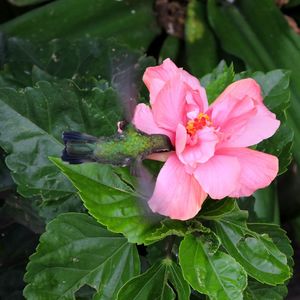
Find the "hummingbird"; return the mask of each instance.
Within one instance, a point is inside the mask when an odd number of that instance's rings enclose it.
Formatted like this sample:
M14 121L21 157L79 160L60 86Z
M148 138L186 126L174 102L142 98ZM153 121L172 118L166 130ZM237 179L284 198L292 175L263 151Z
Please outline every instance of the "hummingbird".
M115 165L116 166L130 166L143 168L141 162L149 155L155 153L172 151L174 149L168 136L161 134L148 134L137 129L131 122L134 112L138 95L138 90L135 83L136 79L138 63L131 61L129 56L125 61L122 57L112 62L112 85L119 97L124 113L125 120L118 123L118 128L117 133L109 137L95 137L88 134L72 131L68 132L64 132L62 137L65 145L62 155L62 160L74 164L78 164L88 162L95 162ZM142 173L137 171L136 173Z
M161 134L148 134L139 130L133 125L123 121L118 123L118 132L112 136L108 137L95 137L87 134L74 131L66 132L63 133L63 139L65 146L62 156L62 160L70 163L71 164L78 164L86 162L94 162L110 164L123 167L132 165L139 161L141 161L149 155L155 153L173 151L173 147L168 136Z

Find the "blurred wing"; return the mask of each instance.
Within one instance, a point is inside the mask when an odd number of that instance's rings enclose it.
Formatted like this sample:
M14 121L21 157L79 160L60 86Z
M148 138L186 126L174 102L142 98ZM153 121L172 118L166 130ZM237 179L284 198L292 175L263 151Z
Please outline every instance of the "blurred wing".
M127 54L112 58L112 85L118 94L124 113L125 120L130 123L133 117L136 105L137 105L138 89L137 83L138 75L138 70L139 64L136 58ZM137 191L140 196L141 204L150 211L150 210L147 204L153 193L155 185L155 179L154 177L143 164L141 158L138 158L131 164L130 168L131 174L137 178Z
M137 102L138 92L136 81L137 77L137 68L138 64L136 58L129 55L130 54L121 55L112 59L112 86L116 91L119 97L121 104L123 108L125 120L129 123L132 120Z
M151 173L143 164L141 159L137 159L131 166L131 174L134 175L137 179L138 186L137 187L137 191L140 196L140 199L143 200L141 204L150 211L148 205L146 205L148 201L151 197L153 193L155 185L155 178Z

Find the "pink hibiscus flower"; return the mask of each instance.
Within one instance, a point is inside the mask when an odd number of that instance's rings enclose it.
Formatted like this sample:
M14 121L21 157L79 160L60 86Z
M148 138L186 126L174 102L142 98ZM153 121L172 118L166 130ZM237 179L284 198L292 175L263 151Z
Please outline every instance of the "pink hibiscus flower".
M252 79L243 79L232 84L208 107L206 92L197 79L182 69L177 67L170 59L166 59L161 66L147 68L143 80L149 90L151 107L141 103L137 106L133 120L134 125L139 129L149 134L161 133L168 135L175 148L174 152L169 153L165 163L158 176L153 194L148 203L152 211L169 217L173 219L187 220L195 216L201 208L202 204L208 195L213 199L221 199L227 196L234 197L249 196L258 189L268 186L278 173L278 161L277 157L247 148L273 135L278 128L280 124L275 115L267 109L263 102L260 86Z

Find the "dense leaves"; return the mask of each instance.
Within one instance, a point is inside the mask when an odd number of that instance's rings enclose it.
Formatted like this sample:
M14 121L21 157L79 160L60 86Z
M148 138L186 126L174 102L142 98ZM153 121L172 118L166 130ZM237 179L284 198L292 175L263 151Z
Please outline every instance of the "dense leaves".
M285 299L285 298L287 294L287 288L285 285L271 286L259 283L259 282L253 280L249 280L247 288L244 293L244 299L247 300L257 300L261 299L266 300L280 300Z
M25 280L28 284L24 292L27 299L74 299L74 293L86 284L94 288L97 292L96 299L106 300L113 299L121 286L132 277L139 273L140 265L137 251L135 246L128 243L124 237L112 233L103 228L92 218L84 214L69 213L61 215L48 224L46 231L40 238L40 243L35 254L30 259L27 269Z
M156 263L144 273L132 279L124 285L120 291L119 291L117 299L122 300L132 299L133 300L155 299L176 300L174 299L183 300L188 300L190 295L190 288L189 286L183 277L182 272L179 266L169 258L167 258Z
M219 64L213 71L212 73L206 75L200 80L202 85L205 87L209 103L211 103L222 93L224 89L234 81L234 74L233 65L232 65L228 67L224 61L223 61L219 63Z
M51 199L67 197L72 195L74 190L47 158L51 155L60 156L62 150L61 133L65 130L80 130L97 134L112 133L115 127L111 122L119 120L119 115L110 109L114 102L117 106L116 94L110 89L103 90L95 88L91 91L80 91L72 82L62 81L58 83L39 82L35 87L17 91L7 88L0 89L0 123L2 130L0 141L1 146L10 154L6 159L6 163L12 172L13 177L18 186L18 191L25 196L41 195L46 199ZM70 107L73 114L64 114Z
M243 299L242 293L247 284L247 275L243 268L229 255L219 249L220 244L215 235L211 234L206 234L198 237L191 235L187 235L181 243L179 251L179 256L180 264L182 268L184 277L190 284L193 288L202 293L208 295L210 299L218 300Z
M5 35L0 34L0 145L8 155L0 160L0 193L5 196L0 208L2 227L13 221L27 227L36 234L44 231L44 222L57 216L46 228L35 254L30 258L25 279L28 284L24 293L27 299L93 299L98 300L121 299L200 299L204 295L210 299L276 299L283 299L287 292L285 284L291 275L293 250L284 231L274 224L247 223L248 213L239 209L235 200L229 199L216 202L208 199L195 219L184 222L168 219L151 212L147 204L148 197L143 194L141 182L128 169L99 164L69 165L58 159L63 148L61 137L63 131L76 130L99 136L115 134L117 121L124 119L130 120L135 101L139 97L143 70L155 60L120 45L113 37L135 49L146 49L158 59L170 57L199 77L211 71L221 57L231 64L222 61L213 72L201 78L201 84L205 86L210 104L231 82L251 76L261 85L265 103L281 122L280 128L273 137L257 145L255 149L279 156L281 174L285 172L291 160L292 132L286 124L290 94L289 85L290 71L272 70L279 67L292 70L292 106L290 123L296 131L297 146L299 142L298 118L299 68L297 61L300 42L290 29L272 0L210 1L188 1L185 12L172 20L172 10L177 1L161 1L165 11L155 12L164 15L170 34L179 23L185 26L184 36L180 39L159 32L152 10L152 1L82 1L61 0L54 1L0 26ZM22 281L22 269L9 263L19 258L20 249L33 250L32 241L28 240L30 247L26 246L26 234L21 237L17 234L8 247L5 243L2 265L9 267L7 272L0 268L0 280L9 284L0 284L0 297L17 299L21 297ZM256 193L253 198L243 199L243 206L251 212L251 222L268 221L279 222L276 189L272 186ZM15 5L39 4L44 0L8 0ZM161 167L147 162L155 176ZM87 211L96 219L84 213L59 214L66 211ZM257 208L262 205L270 214L260 214ZM128 242L138 243L142 266L140 275L140 261L136 246ZM134 104L123 109L118 101ZM246 65L248 71L234 75L234 69L244 70ZM15 187L22 196L14 194ZM224 49L237 56L230 56ZM220 38L222 50L216 36ZM82 198L85 208L80 205ZM298 4L296 0L289 5Z
M30 86L41 80L52 80L55 78L70 78L81 86L92 85L101 86L105 87L106 83L98 83L99 80L104 79L110 82L124 63L127 68L131 68L132 79L132 84L141 85L141 78L144 68L152 61L151 58L141 57L141 52L130 50L126 46L122 46L113 40L105 40L97 38L86 38L78 40L73 40L57 39L46 42L34 42L14 37L2 40L3 46L3 53L4 59L2 63L5 71L2 73L3 87L6 79L6 85L10 86L13 84L21 87Z
M1 119L0 123L1 131L0 144L9 155L6 158L6 164L12 172L13 179L18 184L18 192L26 197L41 196L43 201L39 201L40 213L47 219L51 219L60 212L81 210L77 197L74 193L74 189L53 164L49 161L48 156L60 156L63 147L61 137L62 131L75 130L86 132L97 136L115 134L117 121L124 119L123 108L120 99L123 97L112 88L120 71L127 68L132 76L128 79L133 85L131 96L136 98L138 94L137 86L140 85L143 68L149 63L149 59L139 57L140 53L129 50L125 47L118 46L115 42L107 42L97 39L86 39L72 42L61 40L57 40L47 43L34 44L28 41L12 38L5 41L4 62L5 69L2 73L0 96L1 107L0 111ZM72 77L72 80L63 80L58 78ZM122 84L126 87L127 81L123 79ZM1 167L4 173L6 168ZM102 79L106 77L109 81Z
M265 233L259 234L249 229L246 224L247 216L247 212L239 209L234 201L227 199L226 203L220 204L213 210L210 209L206 214L204 211L200 218L210 220L211 226L220 239L227 252L239 262L245 269L250 276L263 283L274 285L285 282L290 276L290 269L287 263L287 258L285 254L280 251L283 247L288 247L288 241L284 236L284 232L279 233L282 238L282 243L287 244L278 248L269 235ZM291 255L289 251L289 256Z
M152 3L150 0L142 1L135 0L130 2L122 1L90 0L87 6L86 0L62 0L54 2L32 11L18 18L0 26L0 30L11 36L16 36L37 41L47 41L57 38L99 37L106 38L115 37L122 42L131 45L135 48L147 48L153 38L158 31L152 12Z

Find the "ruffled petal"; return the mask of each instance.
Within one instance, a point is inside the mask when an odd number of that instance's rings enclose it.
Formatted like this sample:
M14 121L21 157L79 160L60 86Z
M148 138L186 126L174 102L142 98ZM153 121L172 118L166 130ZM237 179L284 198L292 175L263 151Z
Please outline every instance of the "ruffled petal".
M173 79L174 77L179 76L180 80L186 83L195 94L193 97L200 109L200 112L203 112L207 110L208 104L205 88L201 87L199 80L181 68L179 68L168 58L163 61L162 65L147 68L143 76L143 80L148 89L150 93L150 101L151 105L155 103L158 95L161 90L168 81Z
M208 106L208 102L206 93L205 89L201 86L199 80L195 77L191 75L187 72L185 70L181 70L181 76L184 82L191 87L192 90L197 92L198 96L196 98L195 96L193 97L198 105L200 109L200 112L204 112L207 110Z
M214 131L213 127L206 127L198 131L193 138L197 140L195 143L187 143L188 136L185 128L183 125L179 124L177 128L175 142L175 146L178 157L182 163L187 164L192 167L195 167L199 163L203 163L209 160L213 156L215 151L215 147L218 142L218 137Z
M178 74L179 70L179 68L169 59L165 59L161 65L153 67L148 67L145 72L143 76L143 80L148 89L150 93L150 103L153 104L156 100L158 94L165 84L165 83Z
M240 197L249 196L253 194L256 190L266 187L272 182L277 175L278 171L278 158L275 156L261 152L246 148L230 148L226 149L223 149L219 152L223 155L234 157L238 159L241 169L239 180L237 185L234 191L229 195L232 197Z
M245 79L236 82L229 86L218 98L209 109L208 113L211 117L214 126L220 129L220 133L222 141L219 146L219 148L226 147L247 147L258 143L274 134L278 128L280 124L275 115L266 108L262 101L261 91L259 85L252 79Z
M168 136L169 136L170 140L174 142L174 133L171 132L162 128L158 127L153 118L153 114L151 108L144 104L142 103L137 105L135 111L134 116L132 122L136 127L138 129L148 134L164 134Z
M229 97L233 96L237 99L242 99L246 96L250 97L251 98L258 104L263 102L263 100L260 86L259 85L255 80L251 78L249 78L245 79L239 80L229 85L216 100L213 104L214 105L215 105L219 102L225 101L227 97Z
M237 187L239 183L240 167L239 162L237 158L223 155L214 155L210 160L203 164L200 164L194 172L194 175L206 193L213 199L221 199L231 194Z
M161 170L158 176L154 192L148 203L153 212L156 212L163 215L168 216L173 219L186 220L194 217L201 208L202 204L207 196L195 178L191 175L185 172L184 166L178 159L174 153L168 159Z
M153 119L154 117L155 122L159 127L170 131L175 133L178 124L185 124L186 120L185 108L186 104L185 97L189 89L187 85L181 80L179 76L175 76L175 77L167 82L161 90L157 96L156 101L152 105Z

